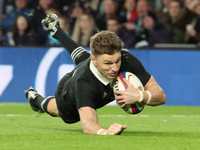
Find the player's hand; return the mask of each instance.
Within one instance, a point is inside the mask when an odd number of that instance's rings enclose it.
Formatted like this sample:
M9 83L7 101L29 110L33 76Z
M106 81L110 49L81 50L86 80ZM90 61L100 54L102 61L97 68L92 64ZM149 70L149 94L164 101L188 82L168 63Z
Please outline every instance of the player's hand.
M115 94L120 95L115 97L115 98L117 101L117 103L122 104L121 106L122 108L126 106L127 105L134 104L136 101L137 103L140 98L140 94L139 92L128 80L124 79L124 81L128 87L126 90L120 91L121 90L117 91L114 91Z
M123 131L124 130L127 128L127 125L123 125L116 123L115 123L111 125L107 131L107 135L120 135Z

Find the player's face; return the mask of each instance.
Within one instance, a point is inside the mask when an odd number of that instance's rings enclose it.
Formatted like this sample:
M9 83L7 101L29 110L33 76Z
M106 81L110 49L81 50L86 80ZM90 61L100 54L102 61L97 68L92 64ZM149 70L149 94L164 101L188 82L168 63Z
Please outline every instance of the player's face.
M120 69L121 63L121 52L116 52L116 53L112 55L104 54L100 55L95 58L95 57L91 55L91 59L93 63L99 72L105 77L109 79L115 79L117 77L119 69Z

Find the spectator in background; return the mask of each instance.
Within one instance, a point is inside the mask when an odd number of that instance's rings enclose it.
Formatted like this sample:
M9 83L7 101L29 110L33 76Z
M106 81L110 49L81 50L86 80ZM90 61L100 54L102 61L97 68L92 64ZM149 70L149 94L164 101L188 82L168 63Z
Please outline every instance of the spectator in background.
M47 36L49 35L48 33L43 27L41 23L42 19L44 19L46 16L46 11L49 7L49 5L54 3L54 0L39 0L39 5L33 14L34 14L34 27L38 34L39 39L40 37L39 43L40 45L44 45L46 42Z
M94 1L90 0L81 0L79 1L83 2L84 7L85 9L85 13L89 13L94 17L96 17L99 5L101 0L92 0Z
M36 9L34 13L34 23L35 27L37 27L41 26L41 24L42 18L43 20L46 16L46 12L45 14L46 9L48 9L49 5L54 3L54 0L39 0L39 5L40 6L36 7Z
M200 1L194 6L193 10L196 14L197 15L195 19L189 24L186 27L186 33L187 33L186 37L187 43L191 44L195 44L200 43Z
M8 32L12 31L12 28L14 24L15 20L16 17L23 14L26 15L27 15L29 22L32 22L33 16L30 9L27 6L28 0L15 0L15 6L17 7L15 7L8 13L3 17L0 23L1 28L6 32Z
M53 3L49 4L49 5L45 11L45 14L48 15L52 13L56 14L58 17L62 14L61 13L59 9L59 7L56 3Z
M160 43L172 43L173 41L172 42L172 37L168 31L161 25L155 22L153 18L150 16L145 16L144 20L143 18L143 23L146 31L143 33L146 33L146 41L148 42L148 46L152 47L153 46L155 45L153 44ZM141 35L140 37L142 37Z
M4 0L1 0L0 3L0 20L1 18L1 14L4 14L4 9L3 11L4 7Z
M133 33L131 33L133 32L128 30L123 26L121 25L118 17L116 16L112 16L108 18L107 21L107 30L114 32L119 36L122 42L122 46L126 48L134 47L135 43L135 38Z
M106 22L107 18L109 18L109 17L114 15L118 15L116 11L117 11L118 5L118 3L112 0L104 0L103 3L104 12L106 12L102 15L97 17L96 19L96 23L99 29L101 30L105 30L107 29L106 25L107 27ZM120 22L126 22L121 19L123 18L120 18Z
M148 1L146 0L139 0L137 3L136 9L137 13L137 17L133 22L129 22L122 24L128 29L126 30L131 30L135 29L136 26L138 30L144 30L143 22L142 21L145 16L147 16L147 15L152 17L157 24L157 19L155 13L151 11L149 11L149 6L150 8Z
M36 10L39 4L39 0L28 0L28 6L32 11L33 12Z
M178 23L178 18L182 7L181 2L177 0L172 0L172 1L169 6L169 13L170 19L163 23L164 27L168 30L173 38L173 43L179 44L184 43L185 43L185 30L178 25L179 21Z
M93 18L91 14L90 14L85 13L81 15L77 20L75 24L75 25L72 35L72 39L80 45L84 47L89 47L89 40L91 36L98 32L98 28L97 28Z
M2 6L1 10L0 10L3 15L4 15L10 12L15 6L15 0L0 0L0 2L2 5Z
M71 36L70 32L69 31L69 27L70 27L68 19L64 16L59 16L58 19L59 22L62 30L69 36ZM63 46L60 42L59 40L58 42L58 40L54 38L49 34L47 40L46 44L44 45L49 46Z
M162 0L163 4L162 8L156 13L157 15L158 20L162 23L163 22L167 22L165 21L169 20L170 16L169 15L169 5L172 0Z
M37 35L31 26L31 25L28 20L28 17L25 15L19 15L15 20L12 32L8 32L7 35L6 41L6 45L13 46L34 46L38 44L37 37Z
M185 27L186 25L191 23L193 19L194 20L196 16L196 15L193 11L193 10L195 6L199 1L200 0L185 0L184 3L184 7L181 7L181 9L179 13L179 14L176 19L177 21L177 25L184 30L185 30Z
M70 26L70 31L72 32L74 29L75 24L76 20L80 17L78 16L81 16L85 11L84 3L80 1L75 1L77 2L74 2L70 8L68 18L69 18Z
M137 6L136 8L138 17L137 18L133 23L127 23L123 24L126 28L128 30L132 30L133 33L135 38L135 43L134 43L136 48L152 46L156 43L168 43L172 42L170 39L171 37L168 31L161 25L157 22L156 14L151 11L149 11L149 6L148 1L144 0L140 0L137 2Z
M128 22L133 22L137 17L136 4L136 0L125 0L125 2L122 10L120 14L121 17L124 18L125 21Z

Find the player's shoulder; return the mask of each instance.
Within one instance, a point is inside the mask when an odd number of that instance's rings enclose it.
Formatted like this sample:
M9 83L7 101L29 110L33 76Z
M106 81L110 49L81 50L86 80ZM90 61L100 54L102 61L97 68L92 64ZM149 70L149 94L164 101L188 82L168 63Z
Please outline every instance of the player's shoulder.
M136 59L137 60L136 56L127 49L122 48L124 49L121 50L122 60L123 61L125 61L129 59L135 60Z
M127 49L123 48L121 50L121 54L124 55L130 55L134 56L134 54Z
M122 48L121 51L121 53L130 53L130 51L128 49L124 48Z

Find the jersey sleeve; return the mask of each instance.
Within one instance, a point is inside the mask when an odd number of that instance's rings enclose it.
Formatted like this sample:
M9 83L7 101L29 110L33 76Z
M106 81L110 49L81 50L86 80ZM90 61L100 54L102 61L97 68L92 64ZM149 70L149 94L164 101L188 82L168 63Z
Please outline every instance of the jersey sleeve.
M122 54L122 64L120 72L121 71L129 71L136 75L140 80L142 83L144 87L149 80L151 76L151 74L145 70L145 69L141 62L131 53L127 51Z
M95 99L97 99L99 95L98 93L98 89L96 88L99 88L94 86L94 85L83 80L79 80L78 82L77 80L75 87L76 95L76 99L77 109L78 109L82 107L86 107L86 106L90 107L94 109L96 109L96 103Z

